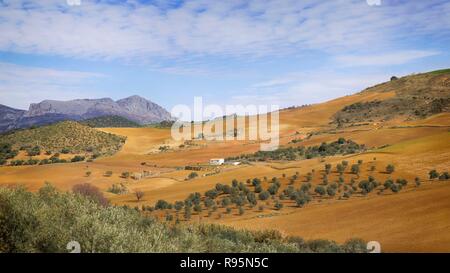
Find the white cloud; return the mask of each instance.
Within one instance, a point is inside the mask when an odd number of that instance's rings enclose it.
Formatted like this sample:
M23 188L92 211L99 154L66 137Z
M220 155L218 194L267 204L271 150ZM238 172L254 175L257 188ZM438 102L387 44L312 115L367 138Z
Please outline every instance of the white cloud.
M411 50L407 51L403 51L374 55L345 55L336 57L336 61L344 66L377 66L398 65L405 64L412 61L423 58L433 56L440 54L440 52L434 51Z
M295 105L300 105L317 103L358 92L370 86L386 81L389 78L383 74L350 74L324 70L318 70L320 71L291 73L265 82L255 84L242 95L236 95L232 97L231 104L266 104L264 105L276 104L282 107L287 107ZM275 83L283 83L278 85Z
M2 104L22 109L27 109L30 101L37 102L51 98L56 98L64 100L88 97L95 95L99 96L101 93L85 89L82 84L88 83L93 80L100 77L105 77L105 75L97 73L91 73L76 71L59 70L44 68L24 66L8 63L0 62L0 104Z
M59 0L35 1L6 0L0 3L0 50L26 53L53 54L82 58L125 59L141 60L156 57L175 58L181 56L206 56L210 55L231 56L261 56L285 54L311 49L330 51L363 50L368 44L372 47L382 47L394 40L400 40L406 35L410 36L427 34L442 37L448 37L450 26L449 12L450 3L434 0L394 5L384 4L378 8L369 7L364 0L306 1L291 0L275 1L244 0L224 1L187 1L180 6L173 8L163 1L153 5L130 0L116 4L110 4L105 1L82 1L80 6L70 6Z

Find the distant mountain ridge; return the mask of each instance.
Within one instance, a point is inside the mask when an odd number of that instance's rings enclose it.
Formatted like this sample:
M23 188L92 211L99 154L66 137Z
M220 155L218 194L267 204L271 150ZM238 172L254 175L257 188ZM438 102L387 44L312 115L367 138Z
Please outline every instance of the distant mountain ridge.
M49 124L60 121L69 120L73 120L77 121L105 116L120 116L141 125L155 123L168 120L172 120L170 113L165 109L157 104L136 95L115 101L110 98L90 99L79 99L67 101L45 100L39 103L35 103L31 104L28 111L15 109L4 105L0 105L0 132L4 132L9 130Z

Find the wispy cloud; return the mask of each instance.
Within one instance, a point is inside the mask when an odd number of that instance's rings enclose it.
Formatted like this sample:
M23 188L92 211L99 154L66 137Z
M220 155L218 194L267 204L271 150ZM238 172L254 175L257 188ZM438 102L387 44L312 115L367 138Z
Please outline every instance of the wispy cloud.
M317 70L319 71L290 73L286 75L275 78L268 81L254 84L251 88L242 94L236 95L232 97L232 103L238 103L261 104L276 104L282 107L286 107L294 105L299 105L316 103L342 96L349 95L362 90L365 88L387 80L386 75L369 73L361 74L356 77L354 74L342 73L326 70Z
M83 97L91 97L95 94L100 94L91 90L87 90L86 84L97 78L107 76L99 73L92 73L76 71L59 70L44 68L25 66L2 62L0 62L0 103L19 108L24 109L28 107L29 102L38 102L45 99L57 97L59 99L73 99Z
M398 65L405 64L415 60L440 54L440 52L436 51L408 50L410 51L403 51L395 52L373 55L349 55L337 56L335 60L344 66L375 66Z
M448 1L436 0L407 2L403 1L383 1L383 5L376 7L368 6L365 0L307 1L288 0L276 1L243 0L227 1L185 1L177 5L171 5L159 0L150 4L132 0L119 2L82 0L80 6L69 6L62 0L32 1L5 0L0 3L0 50L26 53L53 54L81 58L87 58L139 60L155 57L175 58L179 56L264 56L282 54L289 54L308 49L321 50L332 52L346 50L362 50L368 45L382 47L397 39L401 39L406 35L432 35L436 39L444 39L449 34L450 26L449 12L450 5Z

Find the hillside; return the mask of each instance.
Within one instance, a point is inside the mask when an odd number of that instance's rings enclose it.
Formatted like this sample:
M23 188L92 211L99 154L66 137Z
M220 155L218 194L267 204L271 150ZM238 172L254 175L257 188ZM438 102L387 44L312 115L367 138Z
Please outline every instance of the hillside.
M66 121L55 124L31 129L21 130L7 134L0 135L0 143L6 143L12 145L13 149L25 149L37 146L43 151L50 151L53 153L66 152L75 154L80 153L91 153L105 155L113 154L119 150L125 142L125 138L123 137L99 131L89 127L85 126L73 121Z
M7 252L67 252L66 244L75 238L80 244L82 252L190 252L283 252L366 252L364 241L355 239L341 245L331 241L320 240L314 241L306 241L298 237L284 237L277 231L254 232L215 225L181 225L173 227L157 221L153 218L143 216L134 209L118 207L104 207L94 202L90 198L70 193L60 193L50 185L45 185L37 194L29 193L22 189L0 188L0 221L2 228L0 235L0 253Z
M407 76L400 78L393 77L391 81L368 88L359 94L396 92L394 96L386 99L375 99L368 101L360 102L360 101L347 105L337 112L333 117L333 122L339 126L344 124L353 123L391 120L397 117L401 117L405 120L421 119L433 115L450 111L450 70L440 70L427 73Z
M133 121L132 121L120 116L101 116L103 117L98 117L80 121L81 124L91 127L96 128L134 128L141 127L141 125Z
M400 112L383 112L370 123L371 118L355 121L364 116L365 107L356 108L352 115L357 118L338 128L331 122L336 113L351 105L376 101L391 101L396 105L400 105L395 99L403 98L410 99L428 87L427 95L429 104L436 98L446 98L449 89L439 87L449 74L445 70L406 77L372 87L358 93L317 104L280 111L280 149L270 152L260 152L260 142L247 140L213 141L202 139L187 141L176 141L171 138L171 131L163 126L145 126L138 128L102 128L98 131L126 137L126 142L118 152L111 156L80 164L50 164L31 166L4 165L0 174L0 185L21 185L36 193L48 180L60 191L70 191L76 184L89 183L97 187L113 205L136 208L144 215L150 215L170 225L177 223L197 227L197 223L222 224L237 228L246 228L260 232L272 227L286 236L299 236L307 240L322 239L333 240L341 244L354 237L369 241L378 241L385 252L448 252L450 244L450 198L449 170L450 146L450 114L445 108L438 114L428 113L425 118L409 116ZM239 161L241 165L208 166L211 158L228 158ZM1 148L5 161L16 153L6 144ZM404 107L415 109L421 102ZM375 115L373 110L366 115ZM143 194L138 200L137 193ZM195 171L198 176L190 176ZM430 177L430 173L438 174Z

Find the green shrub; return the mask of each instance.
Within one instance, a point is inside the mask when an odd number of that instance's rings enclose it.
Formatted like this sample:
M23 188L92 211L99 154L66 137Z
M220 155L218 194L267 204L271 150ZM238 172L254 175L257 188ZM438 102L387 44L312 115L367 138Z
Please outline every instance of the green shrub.
M121 184L113 184L107 191L112 193L115 194L123 194L128 193L128 190L125 185Z
M34 146L34 147L27 149L27 155L30 156L36 156L41 154L41 150L39 146Z
M190 179L194 179L194 178L198 177L198 173L194 172L191 172L188 176L187 178L190 180Z
M358 175L360 171L360 168L358 164L353 164L351 167L351 173L354 174Z
M270 193L267 191L264 191L260 192L258 196L260 200L264 200L263 201L268 199L270 197Z
M83 156L78 155L74 156L71 160L71 162L77 162L84 161L85 159L85 157Z
M276 210L281 210L283 208L283 204L277 200L278 201L276 201L274 206Z
M249 252L358 252L364 249L365 243L360 240L356 240L339 245L334 242L325 240L305 241L297 237L283 237L278 231L259 231L237 230L226 226L203 224L194 224L178 225L171 227L152 218L143 215L137 210L126 207L104 207L82 194L64 193L58 191L50 185L46 185L36 193L31 193L22 188L0 188L0 252L67 252L66 246L68 242L75 240L80 243L82 252L228 252L236 253ZM190 219L190 208L188 205L185 209L185 219ZM167 220L171 222L173 218L169 216Z
M395 171L395 166L391 164L390 164L386 166L386 173L391 174Z
M163 200L158 200L155 205L155 209L157 210L161 210L168 209L169 207L169 203L167 201Z
M317 186L314 191L321 196L323 196L326 192L324 187L322 186Z
M439 180L449 180L450 178L450 176L448 172L444 172L439 176Z

